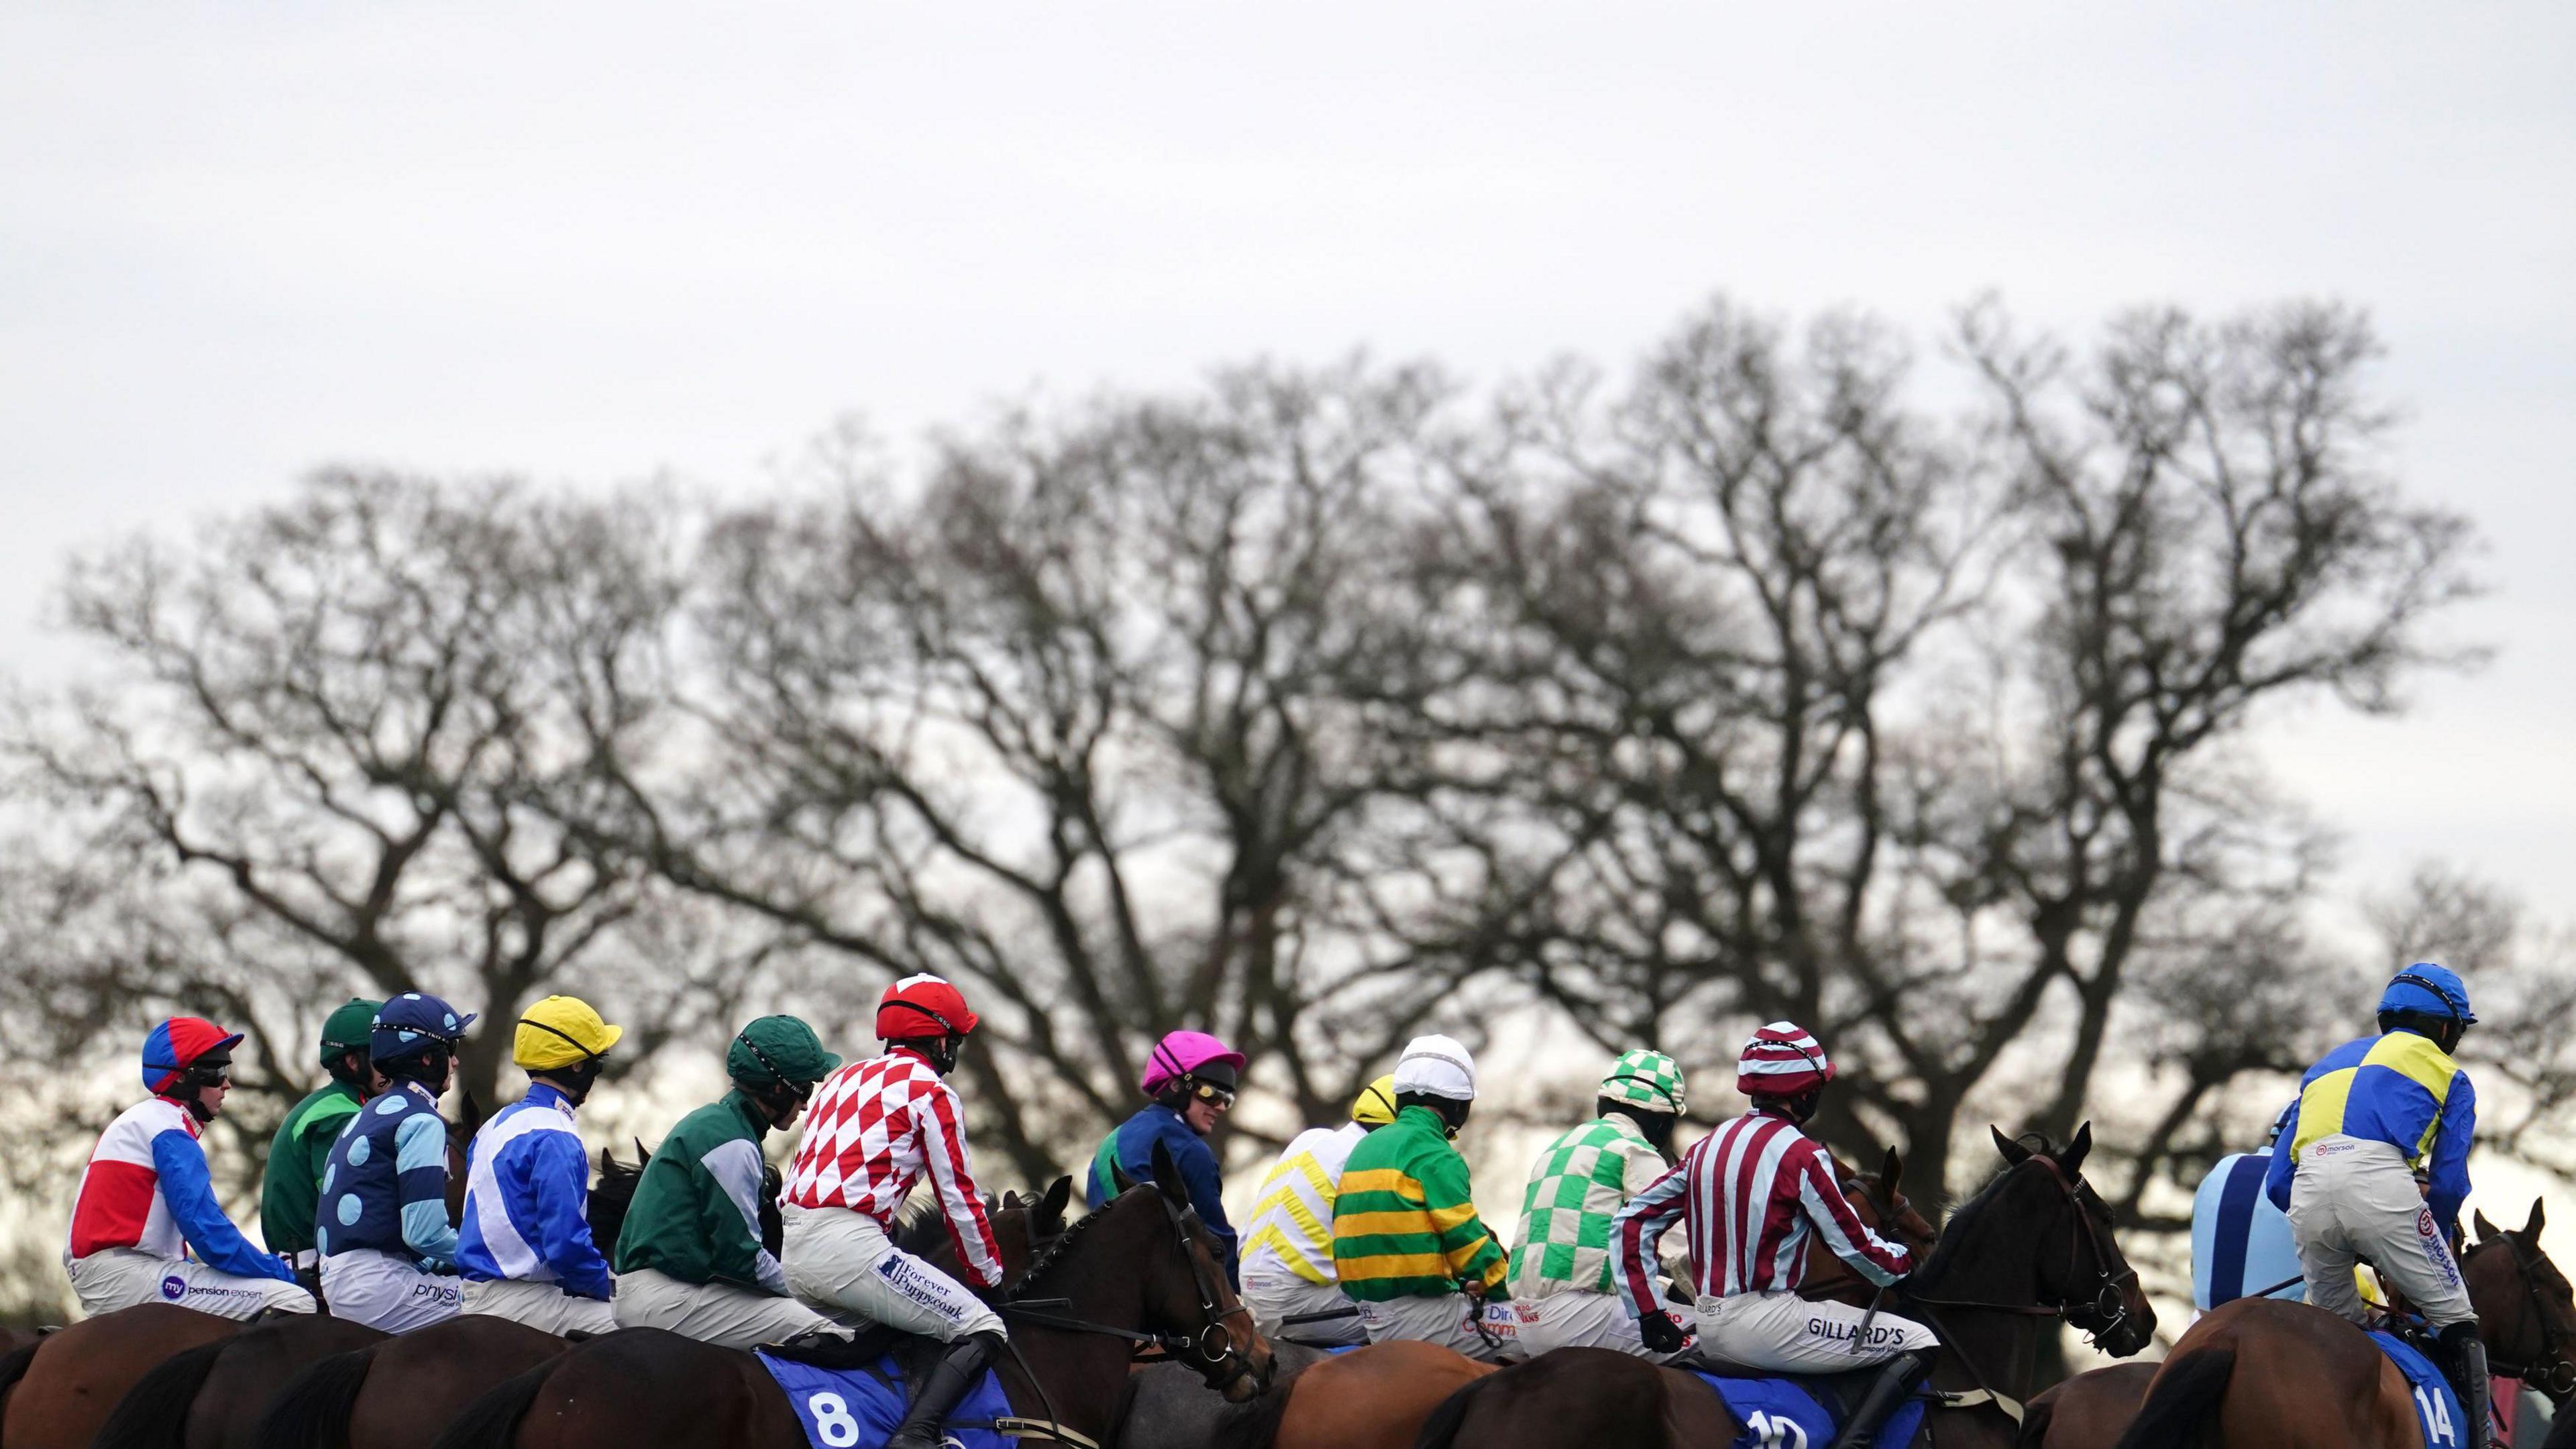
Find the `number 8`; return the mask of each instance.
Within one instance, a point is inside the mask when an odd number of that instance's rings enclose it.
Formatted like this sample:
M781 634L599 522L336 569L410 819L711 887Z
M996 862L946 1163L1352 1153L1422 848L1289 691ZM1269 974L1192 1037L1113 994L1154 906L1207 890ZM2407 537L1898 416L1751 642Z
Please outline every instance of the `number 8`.
M838 1393L820 1392L810 1396L807 1405L822 1443L834 1449L850 1449L860 1438L860 1427L850 1414L845 1400Z

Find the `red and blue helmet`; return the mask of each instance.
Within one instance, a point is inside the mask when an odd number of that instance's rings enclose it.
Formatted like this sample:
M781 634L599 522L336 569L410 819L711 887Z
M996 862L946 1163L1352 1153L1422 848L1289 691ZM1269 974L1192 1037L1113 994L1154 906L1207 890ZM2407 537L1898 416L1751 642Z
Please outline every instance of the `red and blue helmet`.
M183 1074L209 1056L225 1058L244 1037L239 1033L228 1033L210 1021L193 1017L173 1017L160 1022L148 1032L141 1054L141 1075L147 1091L157 1095L179 1081Z

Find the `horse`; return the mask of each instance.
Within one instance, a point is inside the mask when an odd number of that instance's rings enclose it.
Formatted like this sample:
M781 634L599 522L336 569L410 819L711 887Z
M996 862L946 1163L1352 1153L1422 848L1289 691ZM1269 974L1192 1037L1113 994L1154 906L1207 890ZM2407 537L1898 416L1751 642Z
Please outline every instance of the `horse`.
M2005 1166L1987 1186L1954 1213L1916 1274L1888 1294L1891 1309L1932 1326L1942 1342L1928 1381L1935 1392L1922 1433L1944 1446L2014 1444L2042 1333L2069 1322L2117 1357L2136 1353L2152 1339L2154 1315L2113 1236L2108 1209L2080 1175L2092 1138L2087 1123L2067 1146L1994 1136ZM1415 1441L1420 1449L1472 1444L1482 1449L1534 1449L1572 1444L1677 1449L1722 1449L1735 1443L1740 1427L1716 1394L1692 1374L1608 1350L1570 1348L1548 1353L1470 1384L1439 1405Z
M1274 1345L1283 1372L1271 1391L1254 1404L1234 1407L1215 1403L1180 1366L1148 1366L1133 1377L1129 1405L1120 1415L1120 1449L1406 1449L1436 1406L1459 1389L1498 1370L1438 1345L1392 1341L1335 1355L1288 1343ZM1902 1160L1891 1148L1873 1182L1836 1159L1836 1173L1864 1222L1920 1251L1933 1242L1932 1229L1901 1193ZM1801 1291L1818 1298L1866 1297L1869 1285L1828 1252L1811 1252Z
M2311 1304L2265 1299L2238 1299L2207 1314L2183 1336L2158 1373L2135 1418L2117 1442L2121 1449L2144 1449L2196 1434L2218 1444L2336 1445L2364 1449L2419 1445L2422 1435L2410 1385L2377 1345L2352 1324ZM2561 1406L2575 1388L2576 1312L2566 1280L2536 1247L2543 1211L2536 1201L2524 1230L2507 1234L2477 1215L2480 1239L2460 1260L2480 1320L2482 1340L2500 1352L2489 1368L2531 1382Z
M2161 1363L2132 1361L2074 1375L2035 1397L2027 1407L2020 1442L2027 1449L2111 1449L2135 1416Z
M1018 1282L998 1295L997 1306L1013 1325L1011 1351L997 1367L1013 1411L1030 1437L1070 1433L1098 1442L1108 1433L1135 1345L1155 1342L1199 1368L1208 1384L1239 1400L1255 1396L1267 1382L1272 1354L1227 1283L1213 1235L1190 1208L1188 1193L1167 1154L1156 1150L1151 1177L1070 1227L1038 1253ZM651 1329L629 1329L586 1342L479 1398L437 1441L437 1449L493 1449L525 1443L533 1449L651 1449L720 1445L732 1449L803 1449L805 1434L786 1397L754 1357Z
M320 1361L369 1351L389 1340L386 1333L323 1314L277 1318L170 1357L134 1384L112 1412L94 1442L97 1449L258 1449L272 1441L260 1420L284 1387ZM641 1169L619 1163L603 1150L600 1183L588 1196L588 1219L595 1241L615 1241ZM561 1348L561 1341L540 1333L540 1337ZM519 1335L494 1335L521 1344Z
M281 1449L428 1449L446 1426L482 1395L571 1348L563 1338L494 1316L466 1313L440 1324L314 1365L273 1400L259 1431L259 1443ZM1044 1243L1062 1231L1062 1213L1072 1190L1070 1178L1060 1178L1048 1194L1025 1202L1007 1193L996 1207L993 1221L1006 1273L1025 1271L1032 1242ZM945 1221L934 1208L916 1213L897 1227L897 1246L927 1256L945 1237ZM766 1171L762 1215L763 1239L775 1253L779 1235L776 1169ZM630 1194L635 1169L625 1169Z
M125 1393L160 1363L179 1352L231 1336L243 1327L239 1321L165 1303L146 1303L83 1320L0 1359L0 1385L8 1391L0 1409L0 1443L15 1449L87 1449Z

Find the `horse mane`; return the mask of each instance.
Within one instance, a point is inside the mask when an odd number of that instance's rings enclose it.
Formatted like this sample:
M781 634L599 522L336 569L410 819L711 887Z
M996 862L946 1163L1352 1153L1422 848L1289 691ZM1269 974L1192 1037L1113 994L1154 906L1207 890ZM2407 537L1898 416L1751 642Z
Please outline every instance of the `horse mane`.
M1988 1199L1994 1196L2013 1175L2031 1159L2004 1163L1963 1202L1951 1207L1931 1251L1914 1275L1925 1282L1937 1281L1937 1273L1947 1268L1968 1235L1963 1228L1980 1217ZM2044 1156L2054 1162L2062 1148L2037 1131L2020 1134L2013 1140L2036 1156Z
M1059 1267L1092 1228L1110 1215L1117 1202L1139 1189L1131 1188L1106 1204L1069 1223L1064 1230L1048 1243L1038 1248L1018 1282L999 1297L1002 1302L1017 1301L1032 1292L1049 1272Z

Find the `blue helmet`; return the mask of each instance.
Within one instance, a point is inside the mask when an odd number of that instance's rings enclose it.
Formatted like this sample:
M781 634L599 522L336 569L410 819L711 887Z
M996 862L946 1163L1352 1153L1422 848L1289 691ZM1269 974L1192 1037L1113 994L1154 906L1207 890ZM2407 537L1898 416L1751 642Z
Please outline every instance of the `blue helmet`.
M419 1053L428 1047L451 1048L476 1018L472 1013L460 1013L440 998L410 991L387 1000L374 1017L370 1032L370 1057L378 1063L399 1060Z
M2455 1020L2464 1026L2477 1023L2465 986L2457 974L2438 964L2420 961L2405 968L2390 981L2378 1004L2377 1013L2412 1012Z

